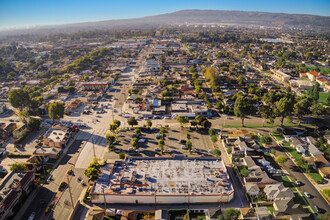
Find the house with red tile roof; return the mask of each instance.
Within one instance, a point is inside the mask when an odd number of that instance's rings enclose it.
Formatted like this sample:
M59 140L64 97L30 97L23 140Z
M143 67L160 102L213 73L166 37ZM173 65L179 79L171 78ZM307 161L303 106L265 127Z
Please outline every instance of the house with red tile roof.
M314 82L316 79L316 78L321 76L318 72L314 71L309 71L311 72L307 72L306 74L309 79L310 80Z

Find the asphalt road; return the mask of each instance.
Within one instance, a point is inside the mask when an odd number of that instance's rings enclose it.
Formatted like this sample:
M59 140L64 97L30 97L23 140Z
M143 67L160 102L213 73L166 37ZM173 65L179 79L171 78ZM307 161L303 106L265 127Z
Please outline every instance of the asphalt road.
M34 219L37 220L41 219L44 212L50 202L57 191L58 187L62 181L67 172L70 165L73 161L75 157L83 143L80 141L74 141L70 147L67 154L62 158L59 164L55 170L54 168L53 175L53 180L46 184L42 185L40 190L35 197L32 202L28 207L23 215L20 219L23 220L28 219L31 213L35 212L36 214ZM44 200L45 204L41 206L41 204Z
M291 176L297 180L298 180L303 183L301 184L303 185L299 186L304 192L307 192L313 196L312 198L308 198L312 206L317 205L323 212L323 214L327 214L330 213L330 207L320 193L309 180L294 163L290 158L287 162L285 162L283 166L284 166L285 170L287 170L290 176ZM286 156L286 155L283 148L278 147L274 148L277 150L277 155L281 155Z

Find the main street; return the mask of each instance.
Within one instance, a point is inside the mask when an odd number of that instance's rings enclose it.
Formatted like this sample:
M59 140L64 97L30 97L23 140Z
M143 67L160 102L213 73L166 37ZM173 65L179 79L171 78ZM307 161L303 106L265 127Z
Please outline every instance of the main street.
M68 153L61 159L59 163L52 172L53 180L47 184L41 185L39 189L28 198L28 200L34 201L27 205L16 215L14 219L28 219L32 213L36 213L34 219L38 220L41 219L48 205L55 195L61 182L66 175L68 170L75 164L75 167L73 171L74 175L70 182L74 204L77 202L81 193L85 187L78 179L80 176L86 184L87 180L83 173L84 169L88 167L89 163L93 161L94 157L94 153L93 147L95 147L95 157L102 159L105 151L107 151L107 146L105 138L109 125L113 119L118 119L124 122L124 118L119 116L119 111L114 111L114 109L120 110L128 95L128 90L136 77L135 69L128 68L125 72L121 74L119 79L114 85L110 87L110 91L118 91L116 92L110 92L114 95L112 101L102 99L99 103L104 105L111 104L111 109L107 109L104 114L98 114L94 111L92 115L86 115L74 114L71 116L65 116L63 120L68 121L70 120L75 121L80 120L81 123L86 123L89 127L85 129L81 129L75 137L75 140L71 146L68 146ZM67 219L70 215L72 209L70 196L67 188L60 198L52 214L55 219ZM139 58L142 60L146 52Z

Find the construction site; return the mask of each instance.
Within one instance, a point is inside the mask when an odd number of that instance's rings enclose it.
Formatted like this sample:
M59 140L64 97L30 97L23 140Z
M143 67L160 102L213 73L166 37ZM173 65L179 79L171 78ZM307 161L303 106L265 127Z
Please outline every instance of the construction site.
M234 191L225 166L220 157L205 158L199 157L189 157L175 156L173 157L128 157L123 161L116 161L115 164L104 167L99 179L95 183L91 192L91 202L96 203L150 204L206 203L229 202L233 199Z

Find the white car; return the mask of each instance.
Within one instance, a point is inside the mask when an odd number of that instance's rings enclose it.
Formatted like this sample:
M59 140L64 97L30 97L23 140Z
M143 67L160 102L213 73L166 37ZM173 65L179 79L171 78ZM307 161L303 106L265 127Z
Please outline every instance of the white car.
M186 150L188 148L184 145L181 145L181 149Z
M194 148L195 149L190 150L193 152L198 152L198 150Z
M214 150L210 149L210 150L207 151L212 154Z
M163 151L166 153L170 153L172 151L167 149Z
M137 149L136 152L143 152L143 149Z
M311 198L311 196L308 192L304 192L304 194L307 196L305 197Z
M138 141L139 143L143 143L147 140L143 138L141 139L139 139Z
M132 151L134 151L134 149L135 148L131 147L127 150Z
M120 133L116 135L119 137L124 137L124 135Z

